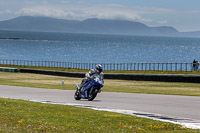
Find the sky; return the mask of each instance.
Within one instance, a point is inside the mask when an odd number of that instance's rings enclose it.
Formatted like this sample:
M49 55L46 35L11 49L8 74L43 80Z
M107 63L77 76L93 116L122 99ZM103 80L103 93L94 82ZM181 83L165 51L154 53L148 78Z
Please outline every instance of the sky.
M52 17L61 19L80 20L84 20L89 18L110 19L116 19L134 21L141 22L151 27L160 26L171 26L182 32L189 31L200 31L200 0L0 0L0 21L8 20L20 16L41 16Z

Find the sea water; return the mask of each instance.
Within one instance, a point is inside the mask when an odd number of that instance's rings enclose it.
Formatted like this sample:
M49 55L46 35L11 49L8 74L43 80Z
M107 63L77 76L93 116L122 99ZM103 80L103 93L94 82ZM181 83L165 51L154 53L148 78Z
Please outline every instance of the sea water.
M161 37L134 36L122 35L107 35L87 34L65 33L58 33L36 32L5 31L0 31L0 59L28 60L39 61L59 61L68 62L91 63L95 63L99 62L104 63L186 63L184 62L190 63L195 59L200 61L200 38Z

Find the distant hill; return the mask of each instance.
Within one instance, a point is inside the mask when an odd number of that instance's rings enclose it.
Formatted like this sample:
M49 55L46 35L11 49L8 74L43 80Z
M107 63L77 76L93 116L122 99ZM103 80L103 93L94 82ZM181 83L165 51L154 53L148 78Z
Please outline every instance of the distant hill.
M138 22L121 20L115 20L95 19L97 18L91 19L87 19L83 21L71 20L58 19L46 17L36 17L26 16L22 16L16 18L4 21L0 21L0 30L5 30L26 31L33 31L52 32L56 32L77 33L84 33L105 34L112 34L131 35L135 35L156 36L179 36L200 37L200 32L186 32L182 33L175 29L176 28L166 26L156 27L149 27L146 25L142 23Z

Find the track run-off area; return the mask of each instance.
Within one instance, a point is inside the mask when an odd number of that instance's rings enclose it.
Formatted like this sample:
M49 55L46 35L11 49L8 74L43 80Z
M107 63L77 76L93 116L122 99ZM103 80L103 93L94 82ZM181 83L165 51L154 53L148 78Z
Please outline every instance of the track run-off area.
M90 108L96 110L101 110L106 111L115 112L143 117L162 121L169 122L182 125L189 128L200 129L200 97L196 96L188 96L166 95L148 94L126 93L106 92L102 92L92 101L83 100L75 101L74 96L75 90L69 90L47 89L35 88L10 86L0 85L0 97L5 98L26 100L36 102L55 104L67 105L79 107Z

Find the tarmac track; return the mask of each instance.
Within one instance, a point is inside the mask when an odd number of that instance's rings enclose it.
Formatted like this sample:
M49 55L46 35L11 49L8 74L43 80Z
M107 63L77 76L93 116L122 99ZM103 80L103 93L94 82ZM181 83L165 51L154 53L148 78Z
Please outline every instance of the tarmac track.
M147 94L125 93L107 92L103 92L97 95L97 97L92 101L83 100L77 101L74 98L74 90L68 90L46 89L36 88L24 87L20 87L0 85L0 97L4 98L19 99L48 103L60 104L91 108L99 110L105 110L114 112L118 112L128 114L155 119L172 122L185 125L187 126L189 123L189 127L200 129L200 97L192 96L163 95Z

